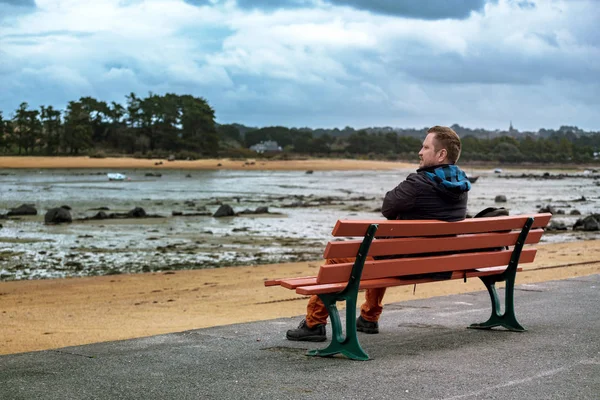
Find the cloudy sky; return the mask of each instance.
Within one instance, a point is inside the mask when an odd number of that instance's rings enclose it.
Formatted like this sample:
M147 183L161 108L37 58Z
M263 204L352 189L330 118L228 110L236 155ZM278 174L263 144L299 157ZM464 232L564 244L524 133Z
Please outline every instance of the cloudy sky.
M0 0L0 110L10 117L21 102L64 108L67 102L85 96L124 103L126 94L133 92L141 96L171 92L205 97L215 110L218 123L241 123L253 126L363 127L372 126L417 127L458 123L471 128L506 129L511 119L517 129L528 130L573 125L589 130L600 130L600 13L599 0L157 0Z

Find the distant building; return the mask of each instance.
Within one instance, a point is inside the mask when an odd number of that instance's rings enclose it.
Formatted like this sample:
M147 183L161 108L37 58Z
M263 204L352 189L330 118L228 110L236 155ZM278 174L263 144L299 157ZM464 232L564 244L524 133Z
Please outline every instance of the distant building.
M267 152L281 152L282 150L281 145L280 147L276 141L264 141L249 147L251 151L252 150L260 154Z

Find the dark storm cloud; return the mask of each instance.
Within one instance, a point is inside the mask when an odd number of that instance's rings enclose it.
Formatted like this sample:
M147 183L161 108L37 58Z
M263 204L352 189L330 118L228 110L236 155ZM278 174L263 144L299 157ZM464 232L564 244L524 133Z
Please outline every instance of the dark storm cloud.
M410 0L324 0L334 5L343 6L348 6L367 11L380 14L428 20L447 19L464 19L468 18L472 11L481 11L487 2L495 2L495 0L456 0L452 1L438 0L422 0L418 1Z

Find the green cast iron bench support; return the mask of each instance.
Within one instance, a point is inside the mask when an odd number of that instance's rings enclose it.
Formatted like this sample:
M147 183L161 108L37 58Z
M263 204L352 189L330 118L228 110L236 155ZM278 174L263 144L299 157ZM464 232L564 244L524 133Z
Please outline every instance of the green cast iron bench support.
M519 260L523 247L534 220L533 218L529 218L525 224L521 232L513 250L510 261L506 270L498 276L487 276L479 277L486 287L490 296L492 308L491 316L486 322L480 323L474 323L468 327L472 329L490 329L494 327L501 326L509 330L517 332L522 332L526 330L518 321L515 314L514 305L514 287ZM500 303L495 284L502 281L506 282L505 291L505 311L501 315Z
M356 326L356 308L361 276L370 246L373 240L378 227L377 223L369 226L369 227L357 254L347 286L342 292L330 294L318 294L319 297L326 307L329 313L332 329L332 340L330 344L327 348L318 350L312 350L307 353L311 356L331 356L340 353L351 359L358 360L369 360L367 353L362 348L358 340ZM346 301L346 334L344 338L338 310L336 304L337 301Z

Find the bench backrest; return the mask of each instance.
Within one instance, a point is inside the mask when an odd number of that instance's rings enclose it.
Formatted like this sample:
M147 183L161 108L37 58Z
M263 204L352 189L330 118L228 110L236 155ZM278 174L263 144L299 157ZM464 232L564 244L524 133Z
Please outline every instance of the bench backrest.
M325 250L323 258L343 258L356 257L364 235L372 224L378 224L378 228L367 255L377 259L366 261L362 273L362 280L430 273L473 269L508 265L512 254L510 247L515 245L523 227L529 218L534 218L533 224L524 244L534 244L539 242L543 233L543 229L548 223L551 217L550 213L539 214L469 219L458 222L448 222L428 220L388 221L339 220L333 230L332 235L336 237L362 237L358 240L330 241ZM322 264L317 279L318 284L343 282L348 281L354 263ZM533 262L537 250L529 247L521 252L519 263Z

